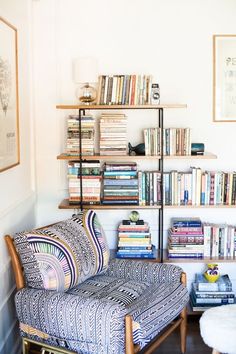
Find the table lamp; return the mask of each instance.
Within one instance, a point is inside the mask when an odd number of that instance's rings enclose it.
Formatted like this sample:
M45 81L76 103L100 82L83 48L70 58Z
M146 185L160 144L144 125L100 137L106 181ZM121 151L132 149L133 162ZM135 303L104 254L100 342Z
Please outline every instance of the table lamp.
M88 104L88 105L92 103L96 100L97 92L96 94L96 90L93 86L89 85L92 83L96 83L97 81L97 62L95 58L89 57L80 57L75 60L74 67L74 79L76 83L82 84L82 87L79 87L76 91L76 96L80 101L81 103Z

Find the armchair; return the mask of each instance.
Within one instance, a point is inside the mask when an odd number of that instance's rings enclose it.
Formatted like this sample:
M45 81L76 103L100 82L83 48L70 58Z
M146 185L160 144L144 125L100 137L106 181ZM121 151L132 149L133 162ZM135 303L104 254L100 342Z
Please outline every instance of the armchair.
M188 293L186 287L186 278L180 267L172 265L143 261L111 259L108 264L103 270L94 275L86 277L82 266L83 280L74 286L63 291L29 287L29 279L35 271L34 259L32 255L28 256L29 249L25 245L25 239L23 239L25 254L30 260L30 268L24 264L25 258L17 252L22 251L16 236L14 242L11 236L5 236L11 257L16 280L17 291L15 299L17 314L23 339L23 353L27 353L27 348L33 342L46 346L54 347L55 353L63 348L65 353L102 354L134 354L145 348L145 353L151 353L176 327L180 326L181 340L181 352L185 354L186 340L186 324L187 320L186 307L188 300ZM58 238L58 229L61 233L65 226L63 221L58 228L54 226L47 228L47 234ZM22 269L22 259L24 265L25 279ZM85 224L79 223L81 227L86 228ZM104 252L104 243L101 244ZM38 249L34 245L34 250ZM73 223L73 232L75 231Z

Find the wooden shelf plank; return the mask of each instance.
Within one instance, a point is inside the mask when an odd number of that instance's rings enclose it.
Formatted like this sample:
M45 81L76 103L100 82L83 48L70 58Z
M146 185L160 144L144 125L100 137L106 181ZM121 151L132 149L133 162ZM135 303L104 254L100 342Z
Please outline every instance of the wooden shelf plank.
M122 155L118 156L108 155L102 155L97 154L93 155L87 155L81 156L84 158L82 159L91 160L117 160L115 161L122 160L157 160L161 158L160 156L156 156L136 155ZM164 156L164 160L175 159L217 159L216 155L212 153L206 153L203 155L194 155L178 156L174 155L168 156ZM65 153L63 153L57 156L58 161L59 160L72 160L79 161L80 157L77 155L69 155Z
M163 262L166 263L235 263L236 261L236 257L212 257L194 258L172 258L168 258L168 252L167 250L163 250Z
M236 208L236 205L164 205L164 208L171 209L185 208L189 209L208 208L218 209L223 208Z
M82 105L66 104L62 104L56 105L57 110L58 109L64 109L64 110L68 109L72 109L97 110L104 110L125 109L144 109L149 109L153 110L158 109L172 109L181 108L185 108L188 106L185 104L171 104L165 103L167 104L152 105L148 104L144 105Z
M110 210L115 209L160 209L160 206L147 206L129 205L100 205L93 204L89 205L83 205L83 208L86 209L106 209ZM80 205L79 204L73 205L74 204L69 204L69 200L68 199L64 199L59 205L58 208L61 209L76 209L80 208Z

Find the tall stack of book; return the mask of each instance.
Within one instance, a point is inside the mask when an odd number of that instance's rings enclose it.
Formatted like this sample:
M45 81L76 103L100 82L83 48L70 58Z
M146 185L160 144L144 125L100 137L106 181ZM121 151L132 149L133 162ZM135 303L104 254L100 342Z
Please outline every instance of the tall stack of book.
M235 303L235 295L232 289L232 284L227 274L221 276L215 283L211 283L206 280L203 274L196 274L196 279L192 286L192 290L190 296L190 300L193 311L204 311L209 308L222 305Z
M204 255L204 237L202 223L199 218L173 218L171 222L171 228L169 229L168 248L168 254L169 258L202 258Z
M123 205L121 204L130 205L137 205L139 200L138 191L137 166L136 162L128 162L114 163L104 163L103 182L103 198L102 203L109 205Z
M100 165L100 161L96 160L91 161L83 162L82 163L82 200L84 204L100 204L101 199L100 194L101 196L101 178ZM68 164L69 193L69 204L76 204L80 203L81 197L80 193L81 189L80 182L80 163L75 161L69 161Z
M97 104L103 105L104 104L110 105L114 104L131 105L151 104L151 97L152 77L149 75L115 75L111 76L103 75L99 76Z
M191 143L190 128L164 128L163 131L163 155L191 155ZM145 128L144 131L145 155L153 156L161 154L161 128Z
M151 235L148 223L141 220L136 221L138 222L132 222L128 220L123 220L123 222L119 225L118 230L118 243L117 258L154 258L154 248L151 242Z
M82 151L82 155L94 155L94 127L95 123L94 119L91 115L81 116L81 123ZM67 143L66 150L68 155L79 155L80 151L79 127L79 115L71 115L68 117L67 136Z
M124 114L114 113L102 113L100 120L100 155L127 155L127 118Z

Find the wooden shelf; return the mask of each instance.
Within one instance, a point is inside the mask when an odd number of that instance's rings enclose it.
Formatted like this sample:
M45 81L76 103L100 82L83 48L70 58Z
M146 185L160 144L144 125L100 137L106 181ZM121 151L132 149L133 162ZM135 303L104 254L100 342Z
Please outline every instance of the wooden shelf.
M117 160L115 161L122 160L154 160L161 159L160 155L155 156L137 155L122 155L118 156L108 155L101 155L98 154L94 155L85 155L81 157L85 160ZM203 159L217 159L216 155L212 153L206 153L203 155L194 155L176 156L178 155L163 156L164 160L175 159L198 159L196 160ZM65 153L63 153L57 156L58 161L59 160L72 160L79 161L80 157L77 155L69 155Z
M192 209L196 209L201 208L199 209L206 208L219 209L223 208L223 209L227 208L231 209L232 208L236 208L236 205L164 205L164 208L170 209L183 208Z
M168 252L167 250L163 250L163 262L166 263L235 263L236 261L236 257L212 257L194 258L168 258Z
M153 110L158 109L172 109L181 108L185 108L188 106L185 104L166 104L152 105L148 104L144 105L81 105L65 104L56 105L57 110L58 109L65 109L63 110L70 109L75 109L80 110L78 109L91 110L104 110L125 109L140 109L142 110L149 109Z
M89 205L83 205L83 208L86 209L106 209L110 210L115 209L154 209L159 209L162 207L158 206L148 206L130 205L123 205L125 204L119 205L101 205L91 204ZM59 205L58 208L61 209L76 209L80 208L80 204L74 204L76 205L70 204L68 199L64 199Z

